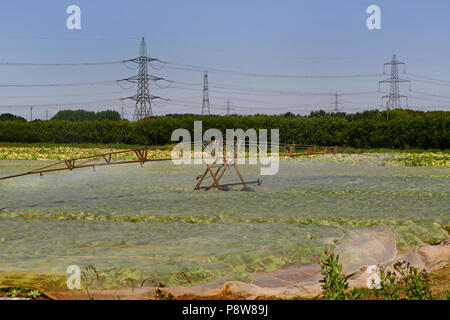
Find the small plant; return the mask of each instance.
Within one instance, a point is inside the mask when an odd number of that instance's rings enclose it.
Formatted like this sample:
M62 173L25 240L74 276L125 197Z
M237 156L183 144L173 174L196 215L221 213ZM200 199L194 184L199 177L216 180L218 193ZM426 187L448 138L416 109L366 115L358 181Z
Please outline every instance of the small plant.
M394 267L399 273L401 278L400 281L400 285L403 289L405 295L407 299L418 300L428 300L432 299L431 286L431 282L430 275L424 270L420 270L414 267L413 268L409 262L404 262L397 263Z
M180 278L190 284L192 284L192 282L189 276L189 275L182 271L178 272L177 272L172 275L169 280L168 283L170 283L172 279L177 279L177 277L182 277Z
M165 287L165 283L163 282L159 282L159 284L158 288L155 289L156 295L159 300L173 300L174 296L169 292L169 293L164 292L166 291L161 290L161 288Z
M399 261L393 265L393 271L388 271L383 267L381 267L379 272L381 281L380 282L380 288L375 293L378 299L389 300L409 299L412 300L429 300L433 298L431 290L431 282L430 275L424 270L420 270L414 267L407 261Z
M42 294L39 290L35 289L12 288L4 288L6 289L1 289L0 292L4 292L8 297L14 298L21 297L26 298L30 298L34 300L42 296Z
M364 295L364 291L357 289L349 290L348 280L354 275L354 273L346 275L342 273L342 264L339 264L339 255L335 255L327 249L324 251L325 258L317 257L316 258L321 267L321 274L325 277L320 281L322 284L323 294L323 298L327 300L344 300L351 299L355 300L360 298Z
M144 279L139 282L139 280L128 277L129 278L124 278L119 282L123 283L130 284L133 293L138 284L139 288L141 288L143 287L145 283L151 283L157 281L151 277L144 278Z
M26 293L25 294L26 296L34 300L35 300L41 296L43 294L38 290L30 290Z
M14 298L15 298L22 294L22 289L16 288L12 288L7 292L7 296Z
M379 289L375 290L375 294L377 299L388 300L400 300L400 290L397 284L397 278L395 272L387 271L385 267L381 266L379 270L380 282Z
M91 295L89 288L97 281L100 279L99 275L95 267L91 265L86 265L81 272L81 281L83 285L90 300L94 300L94 299Z
M161 300L173 300L174 296L170 293L167 293L159 288L156 288L156 294L158 299Z
M163 288L167 285L164 282L160 281L158 285L158 288L155 289L156 295L159 300L173 300L174 296L170 293L171 292L167 293L163 290L160 289Z

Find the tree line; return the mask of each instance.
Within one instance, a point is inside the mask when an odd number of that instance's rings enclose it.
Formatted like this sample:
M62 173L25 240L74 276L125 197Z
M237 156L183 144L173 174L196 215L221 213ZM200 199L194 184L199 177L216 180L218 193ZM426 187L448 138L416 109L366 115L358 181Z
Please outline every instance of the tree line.
M65 143L112 143L150 145L159 145L170 144L171 135L174 130L180 128L188 129L193 136L194 121L202 121L203 131L213 127L225 133L225 129L280 129L280 143L310 144L346 146L358 148L393 148L446 149L450 148L450 112L439 111L428 112L398 109L389 111L388 121L386 111L374 110L350 114L340 112L330 113L323 111L316 111L307 116L295 115L291 113L280 115L255 115L205 116L189 114L174 114L149 118L138 122L117 119L111 120L88 119L84 120L53 119L49 121L26 122L15 119L0 121L0 142L20 142L29 143L42 142Z
M79 110L60 110L56 115L51 118L51 120L79 121L109 120L117 121L121 120L121 115L117 111L109 110L97 112L93 111ZM24 118L10 113L0 114L0 121L17 121L24 122L28 121ZM41 121L39 120L33 120L36 121Z

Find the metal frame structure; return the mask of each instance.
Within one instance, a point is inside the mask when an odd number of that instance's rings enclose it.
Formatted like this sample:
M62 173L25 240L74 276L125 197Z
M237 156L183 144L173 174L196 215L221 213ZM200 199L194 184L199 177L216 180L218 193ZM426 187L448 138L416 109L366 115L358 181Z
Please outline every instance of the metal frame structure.
M194 190L200 190L202 189L206 191L216 187L219 191L222 190L227 191L230 186L242 185L243 187L242 191L255 191L247 186L253 184L257 185L261 185L263 183L260 179L253 181L244 181L243 177L238 168L236 163L229 164L225 163L221 164L218 164L214 164L208 165L204 173L196 178L199 180ZM233 167L241 182L222 184L219 183L221 179L224 175L226 171ZM208 173L214 182L207 186L202 186L202 182L208 177Z
M142 38L140 50L140 57L136 59L139 65L138 86L136 98L136 103L134 116L134 120L138 121L152 116L151 97L149 89L148 76L148 67L147 63L151 60L147 56L147 49L146 44L144 38Z
M172 161L172 158L153 159L149 158L149 151L159 149L161 147L143 147L140 148L114 152L59 161L55 163L30 171L5 177L0 177L0 180L5 180L25 176L38 174L42 176L46 173L68 170L71 171L75 169L88 168L93 168L94 172L96 167L113 165L138 163L142 166L147 162ZM212 164L208 164L203 174L196 177L198 182L193 190L209 190L215 188L220 191L227 191L232 186L243 185L242 191L255 191L248 185L261 185L262 181L260 179L249 181L245 181L237 165L238 152L237 151L238 145L236 140L234 146L230 145L224 144L223 163L218 163L217 161ZM328 153L337 154L337 146L324 146L308 145L284 144L279 146L283 146L286 152L283 156L292 157L312 155L324 155ZM239 178L238 182L221 184L220 182L227 171L234 171ZM227 161L227 152L232 152L234 162ZM213 182L206 185L202 185L208 178L212 178ZM133 160L124 160L123 156L133 156ZM206 151L206 147L210 142L201 142ZM296 154L296 150L304 151ZM182 150L179 157L182 158Z
M140 163L142 167L145 162L171 161L173 158L149 159L149 151L160 148L156 148L142 147L144 148L133 149L90 156L59 161L55 163L23 173L13 175L5 177L0 177L0 180L4 180L31 175L38 175L42 176L46 173L85 168L91 168L95 171L95 167L123 164ZM228 190L229 186L243 185L243 191L254 191L247 186L254 184L261 185L262 180L250 181L244 181L243 177L238 168L236 163L213 164L208 165L204 174L197 177L200 181L197 184L194 190L208 190L215 187L219 190ZM241 181L235 183L219 184L219 182L228 168L233 168ZM213 185L207 186L200 186L209 173L214 181ZM122 160L121 157L132 155L137 158L134 160ZM212 169L217 169L215 173ZM120 159L115 159L117 157Z
M203 97L202 110L201 114L204 115L209 115L211 114L210 109L209 87L208 82L208 75L207 70L205 70L204 75L204 82Z
M30 171L23 173L5 177L0 177L0 180L10 179L23 176L39 174L41 177L45 173L68 170L73 171L71 170L92 167L95 171L95 167L100 166L104 166L122 164L140 163L142 165L147 162L166 161L171 160L170 158L160 159L152 159L148 158L148 151L156 148L143 147L143 148L114 152L91 156L64 160ZM113 156L124 156L130 154L136 156L137 160L122 160L114 161Z
M408 83L411 91L411 84L410 80L406 80L399 77L399 73L398 66L402 64L404 68L403 73L405 73L405 63L397 60L396 54L394 54L391 61L384 64L383 74L385 74L386 68L389 65L391 69L390 72L390 78L385 80L379 81L379 92L380 90L380 84L387 83L389 84L389 94L382 97L382 105L385 99L389 100L388 101L388 105L391 109L400 108L401 106L401 100L402 98L406 99L406 107L408 107L408 96L400 94L400 90L399 83Z
M150 94L150 90L149 81L154 81L154 82L162 80L169 81L161 77L157 77L149 74L148 69L148 64L159 59L147 57L147 47L144 36L141 41L140 50L140 56L134 59L127 60L127 62L132 62L138 64L139 71L138 75L120 80L121 81L126 81L133 84L137 84L137 91L136 95L120 99L122 101L129 99L135 101L135 109L133 119L135 121L139 121L153 116L152 105L152 100L156 99L167 100L160 97Z

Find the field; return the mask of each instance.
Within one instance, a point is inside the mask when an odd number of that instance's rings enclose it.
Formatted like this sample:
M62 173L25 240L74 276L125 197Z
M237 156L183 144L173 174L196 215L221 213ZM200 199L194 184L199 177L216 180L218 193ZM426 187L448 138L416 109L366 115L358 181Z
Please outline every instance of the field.
M355 236L367 236L346 258L349 265L381 264L395 255L392 245L401 253L427 244L438 244L446 239L450 230L450 216L448 210L450 184L449 153L436 151L390 152L383 150L353 150L362 154L343 154L282 160L278 175L261 177L264 183L253 193L241 192L193 191L197 176L204 168L196 165L175 166L171 163L149 163L142 168L137 165L114 167L47 174L43 177L31 176L2 182L0 198L0 242L2 246L0 272L8 284L32 284L49 289L62 288L65 284L63 275L68 265L95 266L103 280L95 285L102 289L130 285L130 281L138 283L148 279L171 286L222 283L227 280L240 280L268 286L280 286L280 281L263 279L258 275L314 263L314 257L327 248L339 248L347 253ZM0 149L0 176L27 171L58 159L89 155L110 150L128 150L128 146L83 145L58 147L53 145L4 145ZM259 178L258 166L244 165L241 169L246 177ZM384 244L369 256L365 253L375 240ZM154 156L165 156L168 150L161 149ZM29 276L33 274L47 274L44 278ZM10 278L11 273L23 276Z
M84 157L111 152L121 151L143 147L140 145L106 144L94 144L90 143L78 144L30 143L0 143L0 160L61 160ZM450 167L450 150L413 150L371 149L339 148L339 151L345 154L330 159L352 162L359 161L364 158L364 162L370 162L369 157L374 157L377 164L385 166L437 166ZM171 145L162 146L150 151L149 157L155 159L170 158ZM358 158L344 156L350 154L364 154L367 156ZM279 150L280 154L283 154L284 150Z

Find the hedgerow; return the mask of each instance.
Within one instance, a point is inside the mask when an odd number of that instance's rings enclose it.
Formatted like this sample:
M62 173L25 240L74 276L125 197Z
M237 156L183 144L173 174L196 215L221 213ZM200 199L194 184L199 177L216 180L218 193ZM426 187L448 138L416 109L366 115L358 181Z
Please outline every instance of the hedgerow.
M175 129L182 128L188 129L193 136L194 121L202 121L202 129L217 128L225 134L225 129L280 129L280 143L350 146L357 148L390 148L407 149L411 148L426 149L448 149L450 145L450 117L448 112L418 112L397 109L389 112L389 121L387 121L385 112L370 113L366 116L356 115L318 113L307 116L298 116L290 114L280 115L251 115L205 116L188 114L182 115L169 115L150 118L137 122L104 120L76 122L51 120L47 121L21 122L17 121L0 121L0 142L18 142L29 143L42 142L65 143L112 143L150 145L163 145L171 143L171 134Z

